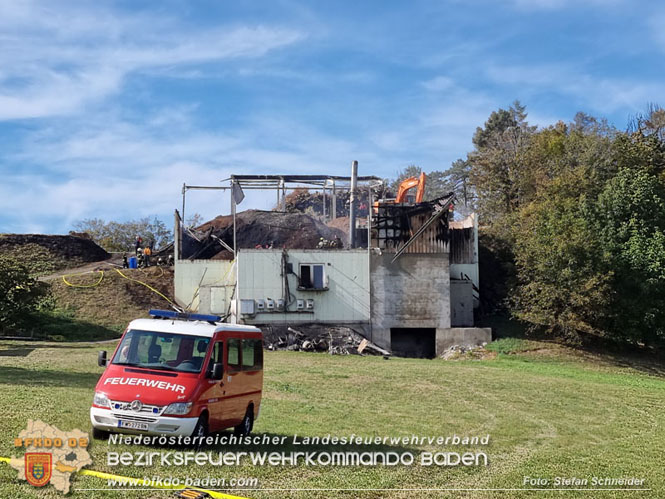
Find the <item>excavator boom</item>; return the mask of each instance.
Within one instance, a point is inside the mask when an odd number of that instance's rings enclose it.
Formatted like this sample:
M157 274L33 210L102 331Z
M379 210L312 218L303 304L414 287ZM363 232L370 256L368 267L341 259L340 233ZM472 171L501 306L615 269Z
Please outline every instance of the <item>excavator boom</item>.
M399 187L397 196L394 203L403 203L406 199L408 191L416 186L417 188L415 203L419 203L423 200L426 182L426 176L424 172L420 174L419 178L413 177L408 178L403 181L402 182Z

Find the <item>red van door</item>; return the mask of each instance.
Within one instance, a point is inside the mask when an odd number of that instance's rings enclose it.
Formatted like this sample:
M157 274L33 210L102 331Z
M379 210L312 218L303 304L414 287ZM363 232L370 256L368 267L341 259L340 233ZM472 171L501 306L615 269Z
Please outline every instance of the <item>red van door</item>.
M211 379L214 363L224 363L224 340L218 339L213 344L211 356L207 366L203 383L209 385L202 396L203 405L207 403L209 414L209 431L216 431L223 428L223 399L225 395L225 388L224 376L224 372L221 379Z
M223 423L225 427L235 426L240 423L244 416L246 407L243 407L243 395L246 391L243 381L243 374L241 368L241 340L237 337L228 337L226 340L226 361L223 381L225 390L222 407L223 413Z

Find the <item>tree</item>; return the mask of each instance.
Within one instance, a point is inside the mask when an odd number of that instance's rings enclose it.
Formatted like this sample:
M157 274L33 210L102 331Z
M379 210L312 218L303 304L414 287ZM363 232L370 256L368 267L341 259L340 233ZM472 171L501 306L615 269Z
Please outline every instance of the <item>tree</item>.
M585 333L609 338L615 341L653 344L665 341L665 313L657 297L665 296L665 184L662 176L665 154L662 143L655 134L614 134L612 139L589 128L568 127L568 133L558 134L549 129L539 132L531 143L542 147L539 156L549 175L539 184L532 200L518 211L512 235L515 243L515 255L519 283L513 292L513 311L517 317L561 337L573 338ZM597 153L604 145L605 152Z
M484 127L478 127L473 138L475 150L468 154L469 170L469 179L477 195L478 209L485 223L491 223L513 213L520 203L519 181L523 164L523 154L536 127L529 125L526 120L527 114L524 106L516 100L507 110L500 109L491 113Z
M157 249L170 243L173 239L172 232L164 223L156 217L152 219L146 217L141 219L125 222L105 221L101 219L88 219L77 222L73 225L75 230L88 233L94 241L108 251L128 251L134 248L136 237L140 236L146 245L152 241Z
M623 136L615 148L618 164L623 165L617 174L607 182L604 189L600 194L593 212L594 226L604 250L604 258L613 272L613 306L609 309L605 319L605 327L613 332L616 337L632 341L639 341L652 344L665 341L665 314L660 297L665 296L665 183L662 175L665 156L661 141L654 136L646 136L639 131L631 136Z
M195 228L201 225L202 225L204 220L202 215L199 213L194 213L194 214L187 217L185 224L185 226L191 228Z
M463 204L464 208L472 209L475 196L474 196L472 187L469 183L470 169L470 164L467 160L457 159L452 164L450 168L441 173L445 180L447 188L455 193L459 203Z
M30 314L50 304L50 288L48 284L40 281L30 275L28 267L21 262L13 258L0 255L0 331L4 332L15 328L19 328L26 323Z
M585 193L588 189L588 177L582 166L559 176L541 190L533 201L521 208L516 218L513 235L518 284L511 294L513 313L520 319L549 331L552 335L569 339L578 339L579 333L602 334L599 319L608 308L611 301L611 270L604 267L602 260L603 251L598 238L585 215Z

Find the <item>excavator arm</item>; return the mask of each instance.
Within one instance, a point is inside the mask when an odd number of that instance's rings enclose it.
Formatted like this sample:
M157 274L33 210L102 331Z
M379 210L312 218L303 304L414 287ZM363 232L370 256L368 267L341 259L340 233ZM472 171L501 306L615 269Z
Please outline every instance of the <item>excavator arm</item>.
M413 177L408 178L401 182L398 191L395 203L403 203L406 199L407 194L410 189L417 187L416 197L415 202L419 204L423 200L426 182L426 177L425 173L421 173L419 178Z

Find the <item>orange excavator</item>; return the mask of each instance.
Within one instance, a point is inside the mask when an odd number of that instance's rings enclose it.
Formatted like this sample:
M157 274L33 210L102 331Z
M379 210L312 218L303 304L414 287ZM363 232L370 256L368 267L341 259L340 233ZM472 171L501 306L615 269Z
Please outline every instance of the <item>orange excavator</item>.
M426 177L425 173L421 173L419 177L410 177L402 181L399 186L397 196L394 200L390 199L381 202L384 203L404 203L407 199L407 194L412 188L417 187L415 203L421 203L423 200L426 183ZM375 201L373 204L373 213L378 213L380 201Z
M410 177L401 182L398 191L397 196L394 202L397 203L402 203L406 201L408 192L411 188L417 187L417 190L415 199L415 203L421 203L423 200L426 183L426 176L424 172L420 174L419 178L414 177Z

